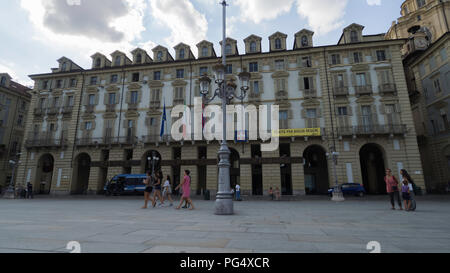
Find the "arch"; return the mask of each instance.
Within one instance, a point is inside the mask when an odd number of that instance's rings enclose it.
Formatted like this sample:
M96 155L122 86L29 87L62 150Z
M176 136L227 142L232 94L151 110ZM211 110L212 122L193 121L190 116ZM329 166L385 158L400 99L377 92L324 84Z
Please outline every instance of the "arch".
M72 195L87 194L89 183L90 171L91 161L91 157L86 153L80 153L74 160L73 173L72 177L71 192Z
M328 164L326 153L326 150L322 146L318 145L311 145L305 149L303 154L304 162L305 186L305 190L306 194L327 194L330 185L329 181Z
M145 153L144 154L141 161L141 171L142 173L146 173L148 171L157 171L161 169L161 165L162 157L160 153L158 151L154 150L150 150ZM158 159L153 159L153 158L157 158Z
M386 194L386 189L384 181L385 169L385 153L383 147L377 144L373 143L369 143L362 146L359 153L360 159L362 179L362 182L368 194Z
M40 158L38 162L36 179L34 187L36 192L40 194L50 194L53 177L54 169L54 159L53 155L49 154L45 154L40 157Z

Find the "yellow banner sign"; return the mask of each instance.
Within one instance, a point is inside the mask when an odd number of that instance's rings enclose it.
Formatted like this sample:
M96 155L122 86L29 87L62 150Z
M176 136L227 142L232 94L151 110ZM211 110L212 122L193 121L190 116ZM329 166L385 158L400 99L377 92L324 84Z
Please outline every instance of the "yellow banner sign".
M275 130L272 132L272 136L277 137L306 137L321 136L321 128L306 128L302 129L283 129L276 131Z

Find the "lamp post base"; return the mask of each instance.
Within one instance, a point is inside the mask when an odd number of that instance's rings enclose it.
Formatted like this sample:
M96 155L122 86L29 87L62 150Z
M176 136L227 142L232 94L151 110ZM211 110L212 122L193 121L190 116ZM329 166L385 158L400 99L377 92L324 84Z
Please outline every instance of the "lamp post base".
M229 194L222 194L218 193L217 198L215 202L215 215L232 215L234 214L233 201L233 197L231 193Z
M341 190L337 191L335 190L333 193L332 197L332 201L337 202L341 202L345 201L345 199Z
M15 199L15 191L13 187L11 186L9 186L5 192L2 197L4 199Z

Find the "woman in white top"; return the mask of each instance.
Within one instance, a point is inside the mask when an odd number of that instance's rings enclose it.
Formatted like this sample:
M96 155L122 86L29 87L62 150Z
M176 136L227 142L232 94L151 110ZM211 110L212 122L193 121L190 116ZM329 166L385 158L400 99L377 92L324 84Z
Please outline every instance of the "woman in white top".
M173 206L173 201L171 195L172 195L172 191L170 181L170 176L167 176L167 178L163 186L163 200L167 197L170 202L170 206Z

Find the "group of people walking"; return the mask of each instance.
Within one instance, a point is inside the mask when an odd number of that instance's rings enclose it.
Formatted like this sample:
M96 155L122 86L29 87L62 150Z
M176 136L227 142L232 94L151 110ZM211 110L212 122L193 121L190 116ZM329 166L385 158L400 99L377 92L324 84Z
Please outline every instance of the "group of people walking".
M153 174L149 171L144 181L146 188L144 193L145 203L142 209L147 209L149 201L153 202L152 203L152 207L156 207L157 199L159 200L158 208L164 206L164 201L169 200L171 206L173 206L172 192L171 179L168 175L163 185L162 181L163 179L163 174L161 169ZM174 189L177 190L181 189L182 195L179 205L175 208L180 210L184 202L185 203L184 208L194 209L194 205L190 197L190 193L191 179L189 170L185 170L183 179L179 185Z
M411 177L406 170L402 169L400 173L402 177L402 182L400 187L399 183L400 184L396 177L393 174L391 169L386 169L386 173L385 180L387 192L389 194L392 207L392 210L395 210L395 199L397 199L398 205L400 210L403 210L402 203L400 196L400 191L404 202L404 206L406 211L411 211L415 209L412 205L413 197L414 193L414 189L413 185L414 183Z

